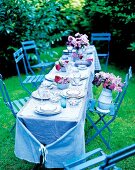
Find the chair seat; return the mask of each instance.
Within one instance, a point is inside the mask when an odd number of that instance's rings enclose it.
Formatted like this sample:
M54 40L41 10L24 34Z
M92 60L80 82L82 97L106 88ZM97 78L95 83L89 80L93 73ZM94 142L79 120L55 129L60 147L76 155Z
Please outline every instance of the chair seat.
M41 63L36 64L30 67L35 68L43 68L41 67L47 68L54 65L54 62L50 62L46 63L48 62L44 63L41 62Z
M28 101L29 97L24 97L26 98L20 98L22 99L12 101L11 103L13 107L13 109L15 113L16 114L17 114L19 110L23 107L26 102Z
M26 76L26 78L23 82L24 84L35 83L39 83L43 81L44 79L44 75L34 75L30 76Z
M17 100L11 101L10 97L7 90L6 86L3 80L2 81L2 76L0 73L0 91L2 95L3 99L3 100L5 104L10 110L15 118L16 118L16 115L28 100L30 98L28 97L22 98ZM10 131L11 132L14 128L16 124L14 122L14 124Z

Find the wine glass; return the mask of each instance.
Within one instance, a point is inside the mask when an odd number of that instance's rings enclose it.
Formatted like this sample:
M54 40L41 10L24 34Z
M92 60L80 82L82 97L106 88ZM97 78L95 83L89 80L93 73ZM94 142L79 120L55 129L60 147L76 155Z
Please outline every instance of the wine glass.
M79 71L77 70L73 72L73 80L76 86L78 87L78 84L79 86L81 76Z
M69 58L71 58L71 54L73 49L73 46L69 45L67 45L67 49L69 54Z
M41 100L41 105L43 105L43 101L46 94L46 89L44 85L42 84L41 84L38 89L38 94Z

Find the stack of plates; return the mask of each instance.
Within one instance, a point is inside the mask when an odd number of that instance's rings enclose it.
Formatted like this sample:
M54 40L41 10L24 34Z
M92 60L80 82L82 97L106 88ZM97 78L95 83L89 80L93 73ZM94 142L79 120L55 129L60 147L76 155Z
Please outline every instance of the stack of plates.
M47 104L36 106L35 109L35 113L39 114L40 115L47 115L47 116L51 115L55 115L61 113L61 107L58 105L54 105L50 103L51 104Z

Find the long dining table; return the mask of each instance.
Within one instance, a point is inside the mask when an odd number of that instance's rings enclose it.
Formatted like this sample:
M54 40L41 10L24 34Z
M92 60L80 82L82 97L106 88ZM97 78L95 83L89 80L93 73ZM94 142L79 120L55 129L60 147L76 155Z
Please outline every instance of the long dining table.
M99 61L96 50L95 46L89 46L86 51L88 57L94 60L86 69L80 69L78 70L81 76L81 81L80 85L74 86L71 82L68 88L63 90L59 89L58 90L53 81L56 75L61 76L68 76L72 75L72 71L68 72L57 71L55 67L46 75L44 80L42 84L46 85L50 83L49 92L59 96L59 100L56 102L50 99L42 101L42 105L50 106L52 114L46 114L43 112L38 112L38 108L41 103L38 94L38 89L32 93L31 97L28 101L16 116L16 123L15 146L15 155L19 158L31 162L36 163L40 163L41 154L43 158L43 162L47 168L64 168L63 162L79 156L85 153L85 135L84 128L86 115L87 105L88 100L93 97L92 88L92 81L94 76L95 70L99 70L101 69ZM73 92L80 91L76 100L79 101L77 105L73 106L70 102L70 96L66 96L68 93L66 92ZM66 108L61 107L61 98L65 95L66 99ZM72 61L72 67L76 67Z

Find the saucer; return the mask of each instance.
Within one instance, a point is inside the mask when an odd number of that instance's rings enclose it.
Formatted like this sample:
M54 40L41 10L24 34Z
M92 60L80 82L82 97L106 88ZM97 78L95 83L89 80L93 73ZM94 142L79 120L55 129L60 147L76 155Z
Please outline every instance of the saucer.
M79 90L71 89L69 90L67 90L66 94L69 96L73 96L77 97L80 93L80 91Z
M72 91L71 90L67 93L67 89L62 91L61 96L66 97L66 98L76 98L79 99L85 96L85 93L81 91L79 91L79 93L75 92L75 89L72 89ZM73 94L73 91L74 91L74 94ZM75 94L75 95L74 95Z
M46 80L53 82L55 77L54 75L50 74L46 74L45 77Z
M71 83L73 86L80 86L83 84L81 80L78 85L76 85L74 81Z
M71 107L72 106L77 106L80 102L80 100L78 99L72 98L68 100L68 101Z
M81 70L86 70L87 68L87 66L85 65L78 65L78 69Z
M81 78L79 79L83 80L88 78L88 75L84 74L86 75L81 75Z
M36 99L45 100L51 99L50 98L50 94L44 95L43 98L40 97L38 93L38 90L37 90L33 92L32 93L32 97Z

